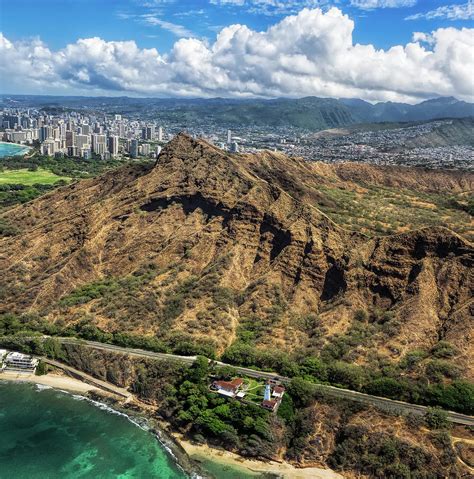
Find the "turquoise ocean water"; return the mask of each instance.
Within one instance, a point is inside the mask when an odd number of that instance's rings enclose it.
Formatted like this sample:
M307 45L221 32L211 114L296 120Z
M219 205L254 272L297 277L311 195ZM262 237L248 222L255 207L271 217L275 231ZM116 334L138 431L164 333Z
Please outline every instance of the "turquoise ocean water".
M6 143L0 142L0 158L11 156L20 155L24 154L28 152L28 148L21 145L14 144L10 143Z
M104 479L181 479L186 477L155 437L132 422L124 415L100 408L84 399L52 389L39 389L36 385L0 382L0 479L81 479L85 478Z

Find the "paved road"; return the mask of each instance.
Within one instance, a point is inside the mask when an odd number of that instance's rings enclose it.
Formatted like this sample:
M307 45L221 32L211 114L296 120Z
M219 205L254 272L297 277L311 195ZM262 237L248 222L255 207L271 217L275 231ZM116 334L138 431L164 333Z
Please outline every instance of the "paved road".
M423 406L366 394L355 391L339 388L327 385L314 385L315 388L320 390L326 394L339 398L347 399L372 405L384 410L392 412L411 413L417 415L421 415L426 413L427 407ZM154 359L163 359L191 364L195 361L196 356L182 356L170 354L152 352L139 349L127 348L114 345L90 341L81 340L70 338L56 338L63 344L79 344L93 348L107 351L111 351L138 357L146 357ZM259 379L268 379L277 378L280 382L288 384L292 379L270 372L264 372L242 367L238 367L217 361L217 365L233 367L238 373L251 377ZM454 412L448 411L448 418L451 422L470 426L474 426L474 417L467 415Z

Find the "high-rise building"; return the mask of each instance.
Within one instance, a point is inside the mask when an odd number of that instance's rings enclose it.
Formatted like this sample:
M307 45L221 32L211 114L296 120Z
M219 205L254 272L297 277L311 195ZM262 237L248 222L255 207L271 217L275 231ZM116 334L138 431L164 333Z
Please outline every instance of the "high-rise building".
M74 157L78 155L78 148L75 146L70 146L68 147L67 148L67 152L68 156L72 156Z
M138 148L139 144L137 139L133 139L130 141L130 145L129 152L131 157L136 158L138 157Z
M66 131L66 147L71 147L75 146L76 142L76 133L73 131Z
M160 126L158 129L158 141L163 141L163 128Z
M55 140L57 140L61 139L61 132L59 127L54 127L52 133L54 135L52 135Z
M141 154L147 156L150 154L150 146L147 142L146 144L141 145Z
M107 150L106 147L106 143L104 142L97 142L94 148L94 153L101 156L105 154Z
M151 125L147 126L147 139L149 140L153 140L155 137L155 127L154 125Z
M235 153L237 153L239 151L239 147L237 142L231 142L230 147L230 152Z
M108 139L108 150L112 156L116 156L118 154L119 148L119 137L117 136L110 136Z
M91 141L92 151L97 154L102 154L105 152L106 148L106 136L102 134L93 134L91 137Z
M87 146L87 150L89 147L90 143L90 139L89 135L82 134L78 134L77 136L76 134L76 144L79 150L81 150Z
M52 136L52 130L50 126L43 126L40 128L39 139L42 143L43 142L49 138L53 137Z
M232 141L232 133L230 129L228 129L227 132L227 142L229 145Z
M43 155L52 156L54 155L56 151L56 147L55 142L53 139L47 139L42 143L41 148L41 152Z

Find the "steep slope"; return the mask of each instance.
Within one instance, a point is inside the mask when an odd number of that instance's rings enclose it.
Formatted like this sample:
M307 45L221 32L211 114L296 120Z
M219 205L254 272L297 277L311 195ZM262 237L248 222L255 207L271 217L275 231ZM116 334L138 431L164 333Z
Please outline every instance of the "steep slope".
M425 148L444 146L455 146L459 145L474 146L474 117L455 119L454 120L445 122L441 125L430 132L411 139L407 140L406 147Z
M471 321L472 247L466 240L445 228L434 228L374 239L343 229L313 206L321 188L328 180L325 173L302 161L268 153L253 155L230 155L207 143L180 134L166 146L154 167L132 166L68 186L5 213L2 218L20 230L22 234L1 240L2 297L1 308L4 312L34 312L54 321L69 323L86 320L106 330L153 334L171 344L182 338L213 345L219 353L235 342L246 341L257 348L278 349L299 354L314 353L335 335L351 331L355 310L366 310L373 319L382 311L390 314L378 322L390 322L390 327L370 326L371 340L352 351L353 361L363 364L372 353L396 359L415 348L431 349L440 339L449 340L457 349L459 363L467 366L471 357Z

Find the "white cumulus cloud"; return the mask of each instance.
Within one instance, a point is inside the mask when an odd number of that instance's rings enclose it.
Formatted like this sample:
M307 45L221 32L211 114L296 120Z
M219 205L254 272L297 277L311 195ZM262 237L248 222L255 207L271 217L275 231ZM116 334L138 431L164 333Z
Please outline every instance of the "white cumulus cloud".
M319 9L305 9L296 15L289 16L262 32L255 31L244 25L232 25L222 29L213 43L195 38L180 38L166 55L154 49L140 49L134 41L106 41L100 38L81 39L57 51L51 50L39 39L13 43L0 34L0 75L3 92L56 93L66 94L72 92L155 96L298 97L310 95L330 97L357 97L372 101L414 101L435 96L453 96L472 101L474 97L472 74L474 70L474 29L443 28L427 33L416 32L412 42L385 50L376 48L370 44L353 44L354 21L336 8L324 12Z

